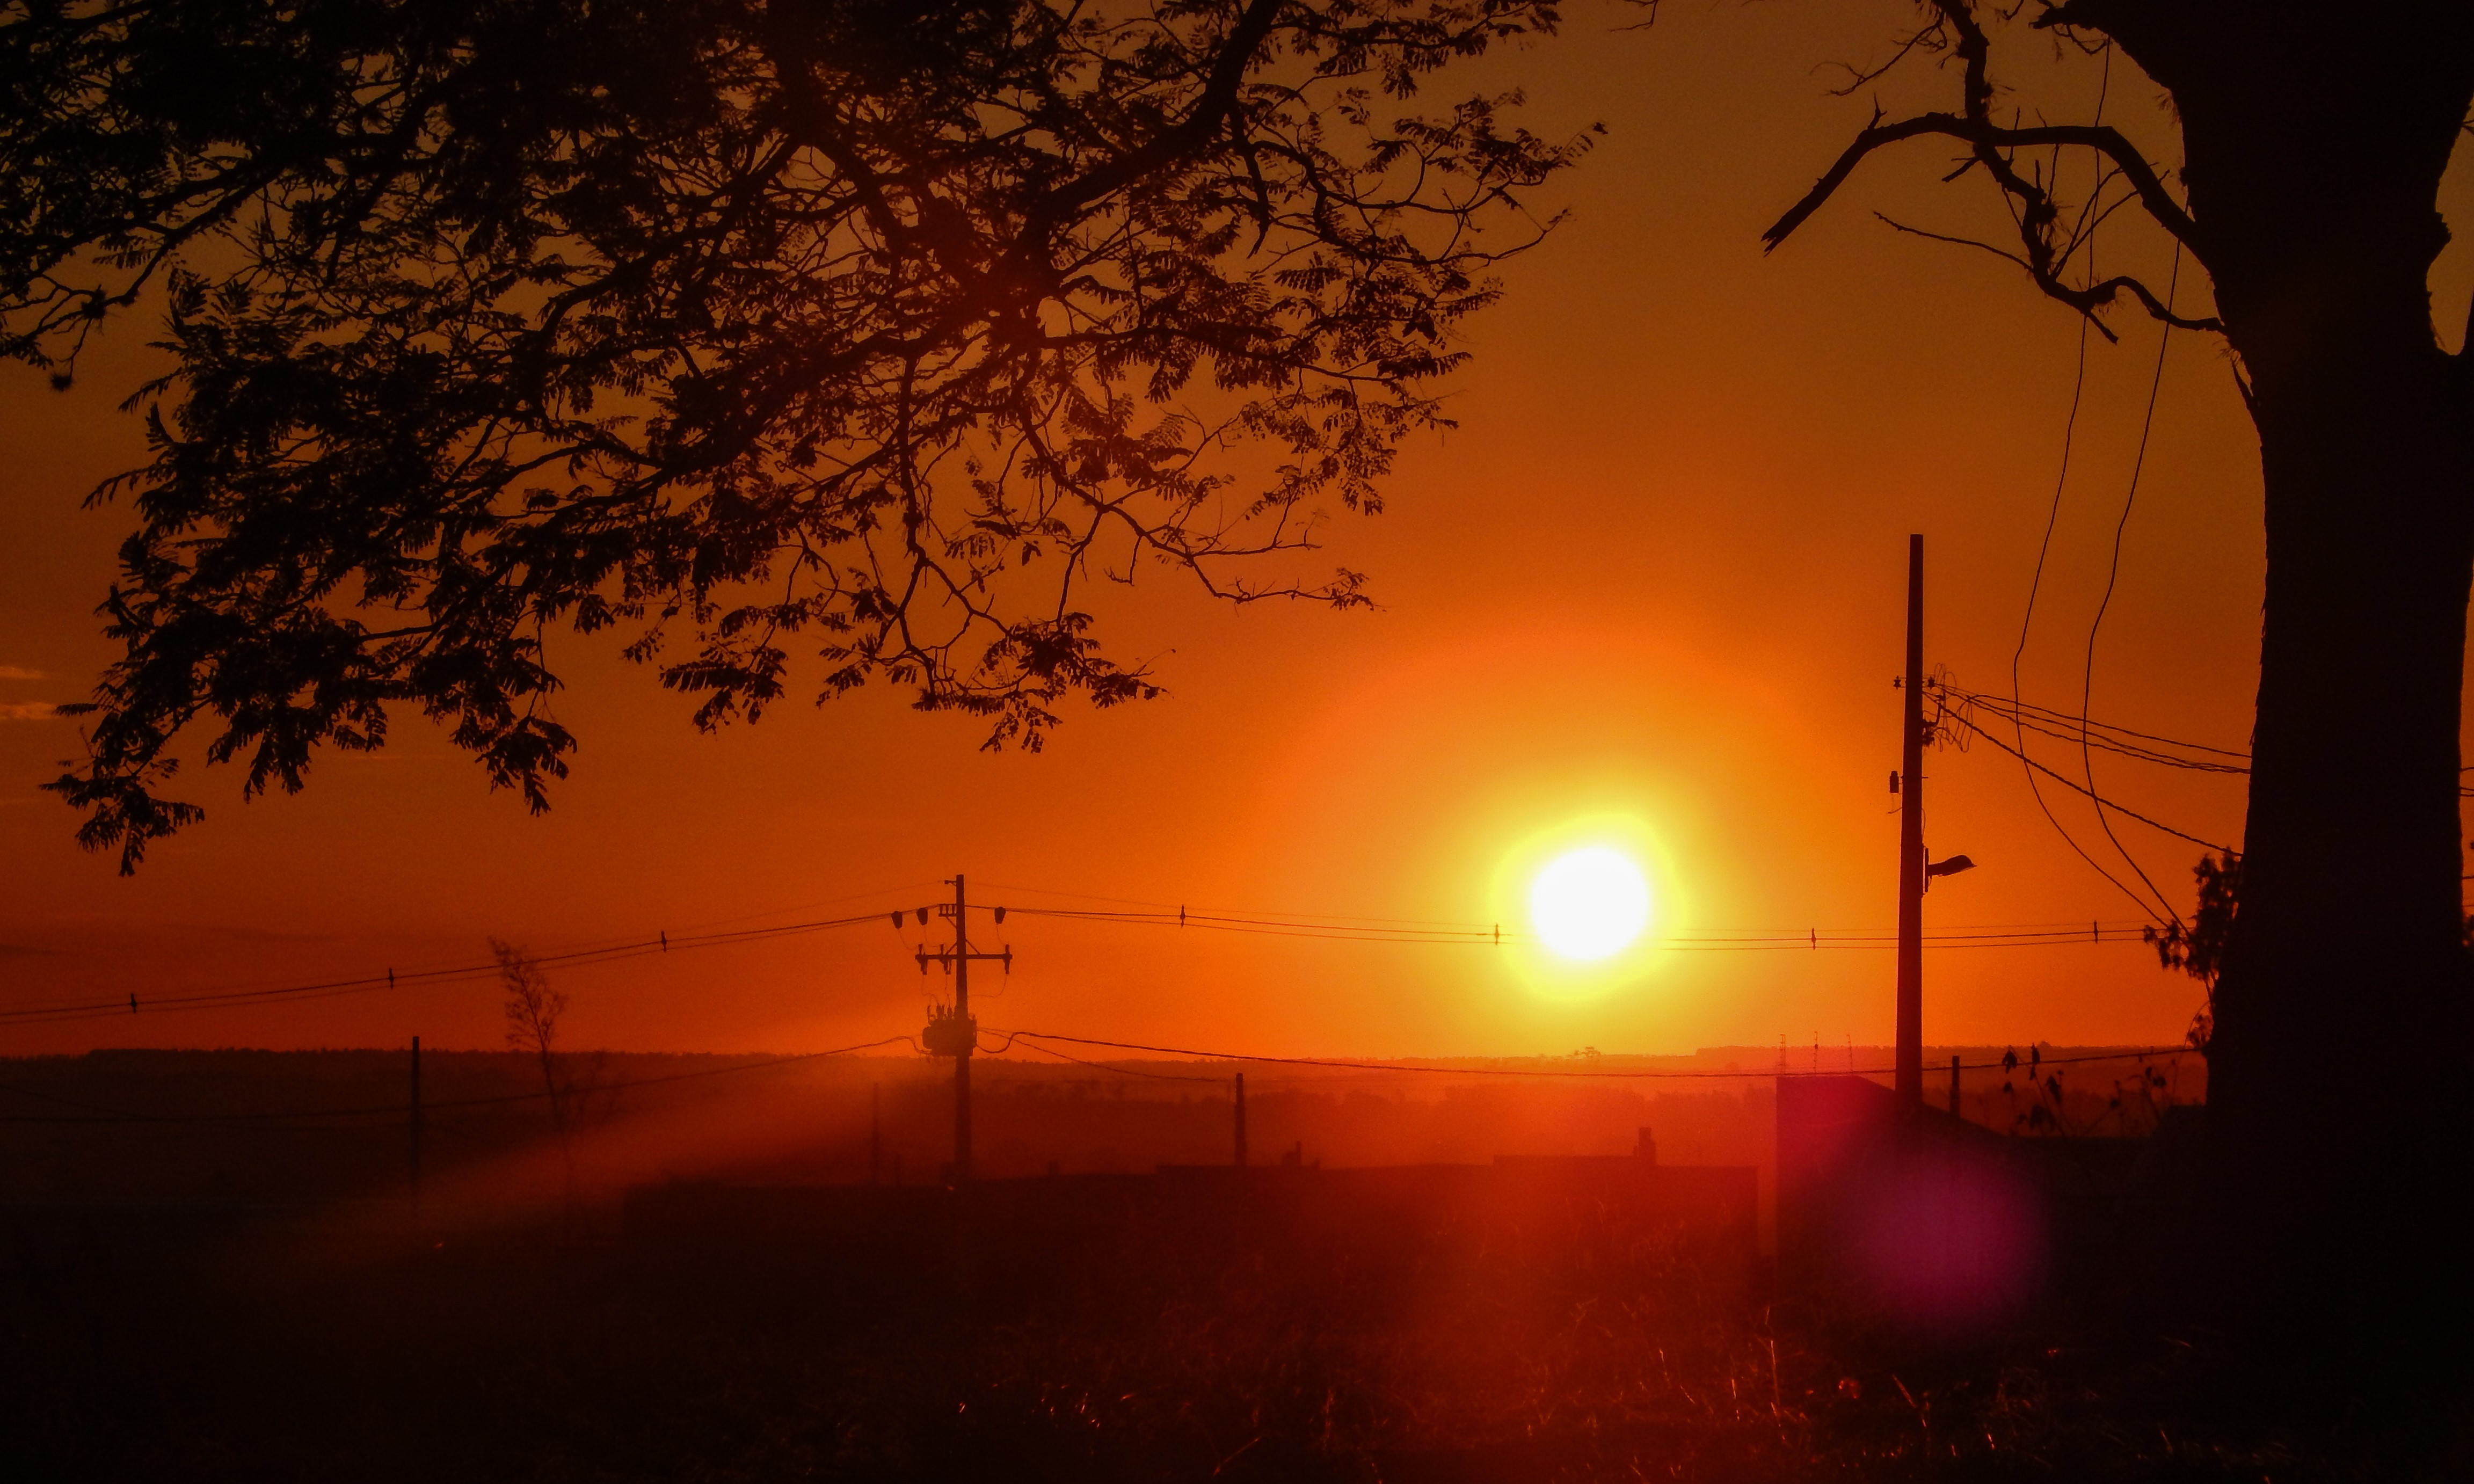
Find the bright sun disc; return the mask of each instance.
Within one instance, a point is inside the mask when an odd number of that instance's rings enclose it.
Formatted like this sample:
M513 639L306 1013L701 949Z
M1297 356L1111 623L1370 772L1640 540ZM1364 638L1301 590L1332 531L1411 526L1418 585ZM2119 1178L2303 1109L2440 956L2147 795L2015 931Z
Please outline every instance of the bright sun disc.
M1607 959L1631 943L1645 930L1650 914L1650 892L1641 871L1630 859L1611 848L1598 846L1573 850L1551 861L1536 877L1530 892L1531 919L1547 947L1564 958L1586 961Z

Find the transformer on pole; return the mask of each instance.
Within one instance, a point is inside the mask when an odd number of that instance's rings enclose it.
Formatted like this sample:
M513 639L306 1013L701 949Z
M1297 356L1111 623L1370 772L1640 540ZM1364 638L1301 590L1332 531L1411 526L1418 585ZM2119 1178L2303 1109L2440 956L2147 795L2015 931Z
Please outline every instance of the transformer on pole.
M923 976L931 961L944 965L955 977L955 999L950 1007L933 1007L922 1039L930 1054L955 1058L955 1151L951 1173L958 1183L969 1180L972 1167L972 1125L969 1066L976 1045L978 1027L968 1009L968 967L973 961L999 961L1010 971L1010 950L979 953L970 949L967 937L967 902L964 877L959 874L950 880L955 888L954 902L944 912L953 917L955 937L953 947L931 952L923 948L915 955ZM924 923L928 910L922 909L919 915Z

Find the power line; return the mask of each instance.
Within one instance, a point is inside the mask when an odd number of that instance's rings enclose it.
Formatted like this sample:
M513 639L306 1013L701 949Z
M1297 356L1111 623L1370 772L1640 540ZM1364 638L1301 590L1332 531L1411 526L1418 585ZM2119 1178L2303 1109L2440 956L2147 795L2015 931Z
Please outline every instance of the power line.
M2098 733L2111 733L2193 751L2209 753L2236 761L2246 768L2250 754L2243 750L2218 747L2147 732L2111 722L2098 721L2033 703L2016 702L2020 709L2029 714L2092 729ZM1955 692L1969 699L1983 702L1998 702L2001 698L1981 696L1973 693Z
M1487 946L1535 941L1535 935L1489 927L1377 932L1373 930L1337 928L1307 918L1237 917L1187 910L1175 912L1007 908L1008 914L1048 916L1091 923L1262 934L1340 940L1419 944L1434 943ZM1794 928L1690 930L1649 940L1652 946L1690 951L1742 948L1809 949L1887 946L1897 941L1894 930ZM1926 940L1939 946L2034 946L2043 943L2126 940L2137 937L2140 924L2042 924L1954 927L1928 934Z
M2072 393L2057 476L2011 664L2012 718L2017 735L2014 751L2025 766L2028 763L2025 731L2017 725L2022 691L2021 665L2030 635L2043 576L2066 489L2074 447L2076 422L2082 406L2092 315L2080 316ZM2147 903L2088 851L2065 826L2043 794L2032 765L2022 768L2033 800L2050 826L2092 869L2138 905L2146 915ZM2096 278L2096 239L2104 218L2098 214L2086 230L2087 276L2092 285ZM2096 114L2099 123L2109 93L2111 49L2107 46ZM2095 188L2081 217L2083 224L2102 195L2103 176L2099 165ZM2087 727L2082 716L2082 736Z
M207 1009L368 992L412 985L429 985L496 977L500 970L496 961L430 969L381 973L285 986L166 996L140 996L0 1010L0 1022L34 1024L189 1009ZM537 963L585 966L667 953L730 945L818 932L885 919L883 912L868 913L764 928L679 936L659 932L654 938L529 957Z
M2073 790L2093 798L2098 797L2088 787L2062 775L2001 740L1961 714L1954 712L1948 714L1974 733L2001 750L2019 758L2029 766ZM2098 800L2103 806L2150 827L2219 853L2233 853L2230 848L2205 839L2108 800Z
M111 1108L12 1084L0 1083L0 1092L85 1110L98 1116L83 1118L46 1118L0 1114L0 1123L150 1123L182 1124L258 1123L289 1119L404 1115L413 1109L409 1102L333 1108L255 1111L219 1114L157 1114ZM875 1049L913 1039L908 1035L893 1035L874 1041L824 1051L795 1054L720 1067L705 1068L563 1090L558 1096L580 1096L757 1071ZM423 1111L508 1105L546 1100L554 1095L546 1090L449 1100L424 1099L420 1106Z
M2028 703L1970 692L1943 681L1935 689L1947 701L1962 707L1982 709L2021 729L2074 744L2085 744L2134 760L2189 770L2237 775L2248 774L2248 754L2154 736L2104 722L2085 721ZM2194 758L2166 750L2170 747L2212 755Z
M2160 736L2113 723L2090 720L2029 703L2014 703L2006 698L1971 692L1943 681L1936 689L1959 707L1981 708L2026 730L2074 744L2084 743L2129 759L2188 770L2242 776L2249 775L2251 759L2247 752ZM2474 790L2460 782L2459 794L2474 798ZM2178 756L2165 748L2210 755L2202 757ZM2461 767L2460 774L2474 771L2474 767Z
M1783 1076L1775 1069L1752 1071L1712 1071L1694 1069L1566 1070L1546 1068L1446 1067L1314 1058L1286 1057L1136 1043L1018 1029L1007 1034L1015 1039L1034 1044L1049 1040L1118 1050L1147 1052L1203 1060L1221 1060L1392 1073L1406 1075L1521 1077L1573 1080L1741 1080ZM2040 1065L2058 1065L2196 1054L2188 1044L2040 1058ZM1985 1070L2002 1067L2000 1059L1962 1064L1962 1070ZM1853 1076L1890 1076L1894 1067L1857 1069Z
M2083 671L2082 703L2079 714L2085 792L2095 806L2097 819L2107 838L2175 928L2181 927L2179 915L2138 861L2119 839L2106 814L2108 803L2097 791L2093 770L2093 749L2088 742L2086 726L2092 696L2094 660L2098 635L2117 585L2122 545L2147 453L2173 325L2169 318L2163 325L2156 362L2137 450L2113 544L2106 587L2089 629ZM2166 300L2169 309L2175 296L2183 248L2177 237Z
M427 986L497 977L496 961L266 988L167 996L132 997L0 1010L0 1023L20 1026L119 1018L124 1015L283 1004L412 985ZM1123 912L1009 908L1007 912L1113 925L1191 928L1207 931L1323 940L1419 945L1490 946L1532 943L1535 935L1494 929L1370 931L1333 928L1312 919L1240 918L1214 913ZM1687 952L1875 949L1895 946L1894 931L1808 927L1797 929L1713 929L1684 932L1651 939L1649 946ZM881 920L883 914L873 913L722 934L658 937L640 942L534 956L534 961L581 967L822 931ZM2140 939L2140 924L2110 923L1957 927L1927 934L1928 944L1950 948L2028 947Z
M1582 1080L1744 1080L1795 1075L1775 1070L1627 1069L1607 1070L1436 1066L1318 1058L1287 1057L1137 1043L1027 1030L1008 1031L1007 1048L1018 1042L1065 1061L1117 1074L1160 1080L1219 1083L1219 1078L1145 1071L1086 1059L1040 1043L1046 1041L1213 1060L1414 1075ZM90 1117L0 1115L0 1124L268 1125L287 1120L405 1115L412 1109L408 1102L340 1107L193 1114L149 1113L105 1107L2 1083L0 1092L85 1110ZM730 1065L608 1083L562 1095L585 1095L753 1072L913 1042L910 1035L893 1035L863 1043ZM2039 1066L2171 1058L2195 1054L2187 1044L2040 1058ZM546 1091L423 1102L423 1110L506 1106L545 1100L553 1095ZM1962 1064L1963 1071L2003 1068L2001 1059ZM1861 1068L1845 1075L1889 1076L1893 1068Z
M1129 1067L1121 1067L1081 1058L1031 1041L1026 1041L1028 1048L1070 1063L1089 1067L1115 1075L1163 1081L1223 1083L1224 1079L1214 1077L1151 1072ZM1018 1036L1008 1036L1007 1047L989 1054L993 1056L1004 1055L1015 1040L1024 1038Z
M1262 916L1181 908L1138 911L977 907L973 910L1115 925L1191 928L1201 931L1327 940L1417 945L1495 946L1534 942L1534 935L1494 925L1450 924L1439 919L1376 919L1329 915ZM25 1026L116 1018L123 1015L218 1010L289 1003L398 988L493 979L500 970L493 961L427 969L385 972L279 986L170 995L139 995L0 1010L0 1025ZM869 912L760 928L655 937L532 956L536 963L587 967L671 953L770 940L885 920L885 913ZM1896 936L1887 930L1802 928L1693 930L1651 939L1650 946L1688 952L1871 949L1891 946ZM1941 930L1928 935L1926 941L1939 947L2019 947L2128 940L2138 937L2137 925L2094 922L2084 932L2074 924L1987 925Z
M2075 437L2075 425L2082 405L2091 323L2087 316L2080 317L2074 378L2058 474L2050 506L2048 523L2041 540L2020 633L2011 663L2012 697L2011 718L2017 728L2019 719L2022 659L2029 639L2041 585L2069 476ZM2035 804L2056 833L2093 869L2146 911L2147 904L2087 851L2056 815L2041 791L2032 766L2023 771ZM2026 742L2023 730L2014 751L2026 764ZM2088 243L2090 277L2095 276L2093 232ZM2105 90L2100 92L2098 113L2109 87L2109 56L2108 52Z
M1436 919L1304 912L1275 909L1217 906L1194 911L1240 918L1306 919L1339 926L1369 925L1378 928L1427 929L1483 929L1489 926L1459 919ZM1118 908L1139 908L1154 913L1172 914L1188 910L1186 904L1145 899L1131 899L1044 888L990 883L989 890L1114 904ZM1039 909L1016 907L1007 911L1030 912Z
M1006 912L1018 914L1136 925L1191 928L1207 931L1327 937L1343 940L1393 942L1495 943L1506 937L1497 925L1384 927L1353 924L1351 919L1309 917L1273 918L1189 911L1074 909L1007 907Z

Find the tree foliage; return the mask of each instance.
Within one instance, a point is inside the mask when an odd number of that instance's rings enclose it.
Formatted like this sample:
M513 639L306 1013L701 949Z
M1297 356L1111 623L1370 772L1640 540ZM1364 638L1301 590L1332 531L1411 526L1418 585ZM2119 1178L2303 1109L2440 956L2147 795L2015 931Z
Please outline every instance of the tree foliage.
M2156 950L2161 967L2182 970L2201 983L2208 996L2194 1016L2187 1037L2195 1049L2206 1052L2214 1031L2214 997L2240 901L2243 861L2236 852L2204 853L2193 867L2196 888L2195 907L2188 923L2177 917L2164 925L2142 928L2144 939Z
M247 791L301 788L318 747L377 748L398 706L417 706L539 810L576 742L553 714L552 633L611 631L711 728L783 698L798 646L817 656L819 699L881 679L911 687L917 706L986 718L990 743L1037 744L1068 694L1104 705L1153 693L1153 677L1101 648L1087 590L1164 565L1223 598L1362 601L1358 573L1305 574L1295 560L1334 508L1370 510L1400 441L1443 423L1437 381L1461 362L1455 329L1497 295L1490 267L1544 231L1521 197L1581 152L1512 125L1513 94L1421 108L1412 95L1445 64L1555 25L1544 0L22 0L0 6L0 352L69 378L97 327L118 310L159 301L170 370L141 389L152 460L103 489L137 516L104 614L126 651L97 690L86 762L50 786L88 813L80 839L134 867L150 841L201 815L160 793L183 732L204 729L208 761L245 760Z

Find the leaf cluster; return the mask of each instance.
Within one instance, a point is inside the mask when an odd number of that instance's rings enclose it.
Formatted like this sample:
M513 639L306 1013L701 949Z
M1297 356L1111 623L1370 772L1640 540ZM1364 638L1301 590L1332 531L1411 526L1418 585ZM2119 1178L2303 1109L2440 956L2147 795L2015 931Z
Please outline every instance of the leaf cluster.
M398 707L416 706L538 811L576 744L554 714L550 634L611 631L711 728L784 698L796 647L820 661L819 700L882 678L912 689L916 706L984 718L989 744L1036 745L1069 694L1105 705L1155 693L1153 677L1103 652L1086 590L1165 566L1224 598L1363 602L1358 573L1302 577L1294 561L1333 509L1371 510L1402 439L1444 424L1437 381L1460 364L1459 326L1498 295L1492 267L1545 231L1522 197L1581 154L1513 124L1516 93L1420 109L1419 87L1446 63L1554 27L1540 0L24 0L0 7L0 352L68 377L104 319L159 299L171 371L139 390L152 458L97 493L136 513L104 616L125 652L98 687L85 762L50 786L88 815L80 839L134 864L199 809L158 796L185 729L206 728L208 761L245 760L247 791L301 788L318 747L378 748Z
M2215 991L2240 904L2243 871L2242 857L2231 851L2203 855L2194 866L2197 896L2195 909L2188 925L2177 918L2167 926L2143 928L2143 937L2156 951L2162 967L2181 970L2201 982L2208 993L2202 1009L2195 1014L2188 1039L2204 1053L2213 1034Z

